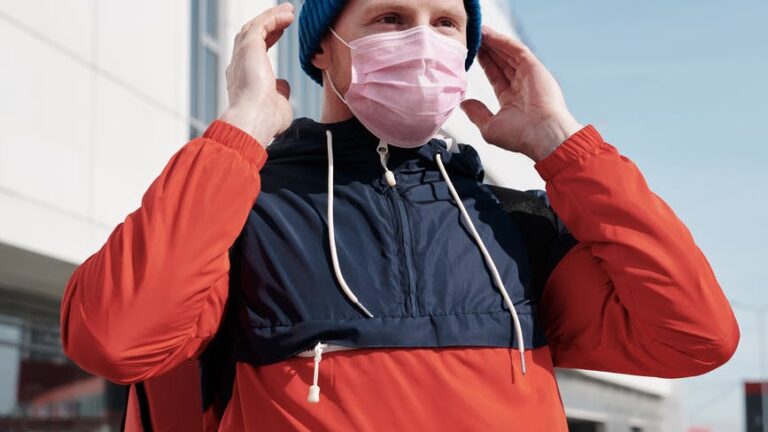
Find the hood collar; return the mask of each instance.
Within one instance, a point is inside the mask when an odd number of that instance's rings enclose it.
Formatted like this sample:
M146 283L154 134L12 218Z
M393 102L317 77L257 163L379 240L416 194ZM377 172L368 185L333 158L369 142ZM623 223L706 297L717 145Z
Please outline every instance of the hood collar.
M376 149L380 141L355 117L335 123L320 123L306 117L295 119L286 131L276 137L268 147L268 163L297 162L306 162L315 161L325 163L327 158L326 139L326 130L330 130L333 136L334 159L337 166L351 163L380 165L379 156ZM435 168L435 154L440 153L446 168L453 173L475 177L481 182L485 174L478 154L470 145L454 144L451 152L447 148L447 143L441 139L434 138L422 146L414 148L401 148L389 145L390 158L389 167L394 171L404 168L412 169L418 166Z

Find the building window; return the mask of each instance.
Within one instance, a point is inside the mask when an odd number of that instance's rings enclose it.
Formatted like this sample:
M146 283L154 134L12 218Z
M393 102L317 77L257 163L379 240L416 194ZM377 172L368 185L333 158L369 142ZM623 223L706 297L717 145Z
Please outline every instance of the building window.
M277 76L288 81L291 86L291 94L290 98L294 118L307 117L316 120L320 119L322 100L322 87L308 77L301 67L299 59L299 48L298 23L294 23L286 31L278 43L278 59ZM303 2L299 0L291 0L298 12Z
M568 429L571 432L605 432L604 424L598 422L576 419L572 419L567 419Z
M190 109L190 139L201 135L209 123L218 116L219 63L222 52L222 47L218 24L219 16L219 0L191 0L191 44Z
M58 301L29 294L0 288L0 430L60 431L65 430L92 431L119 430L125 401L125 387L116 385L82 370L64 356L60 343Z

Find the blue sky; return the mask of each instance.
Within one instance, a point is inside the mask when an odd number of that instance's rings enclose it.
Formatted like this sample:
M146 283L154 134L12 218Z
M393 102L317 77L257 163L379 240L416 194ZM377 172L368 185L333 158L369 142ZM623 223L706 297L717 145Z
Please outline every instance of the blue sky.
M768 231L764 225L768 210L768 56L768 0L699 1L553 0L511 0L511 7L525 40L560 81L572 111L582 123L593 123L606 139L639 166L651 188L669 204L689 228L710 262L727 295L735 302L768 307ZM716 431L743 431L743 380L759 377L757 314L736 308L742 332L740 347L730 363L706 376L682 380L684 410L689 425L709 426Z

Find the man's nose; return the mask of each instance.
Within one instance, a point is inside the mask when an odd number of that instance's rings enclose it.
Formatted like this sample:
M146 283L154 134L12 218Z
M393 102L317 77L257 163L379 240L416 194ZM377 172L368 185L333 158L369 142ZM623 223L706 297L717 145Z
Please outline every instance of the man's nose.
M409 28L411 28L419 26L430 26L431 24L431 17L429 14L425 13L421 13L416 16L411 22Z

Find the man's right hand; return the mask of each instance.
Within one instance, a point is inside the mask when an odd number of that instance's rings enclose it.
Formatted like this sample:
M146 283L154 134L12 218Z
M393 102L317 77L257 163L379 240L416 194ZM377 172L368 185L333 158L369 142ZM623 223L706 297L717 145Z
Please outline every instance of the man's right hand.
M235 39L231 63L226 70L227 87L229 99L229 106L219 118L250 134L264 146L276 135L288 128L292 119L292 111L289 100L290 87L287 81L276 79L266 51L274 45L294 19L294 6L290 3L283 3L267 10L244 25Z

